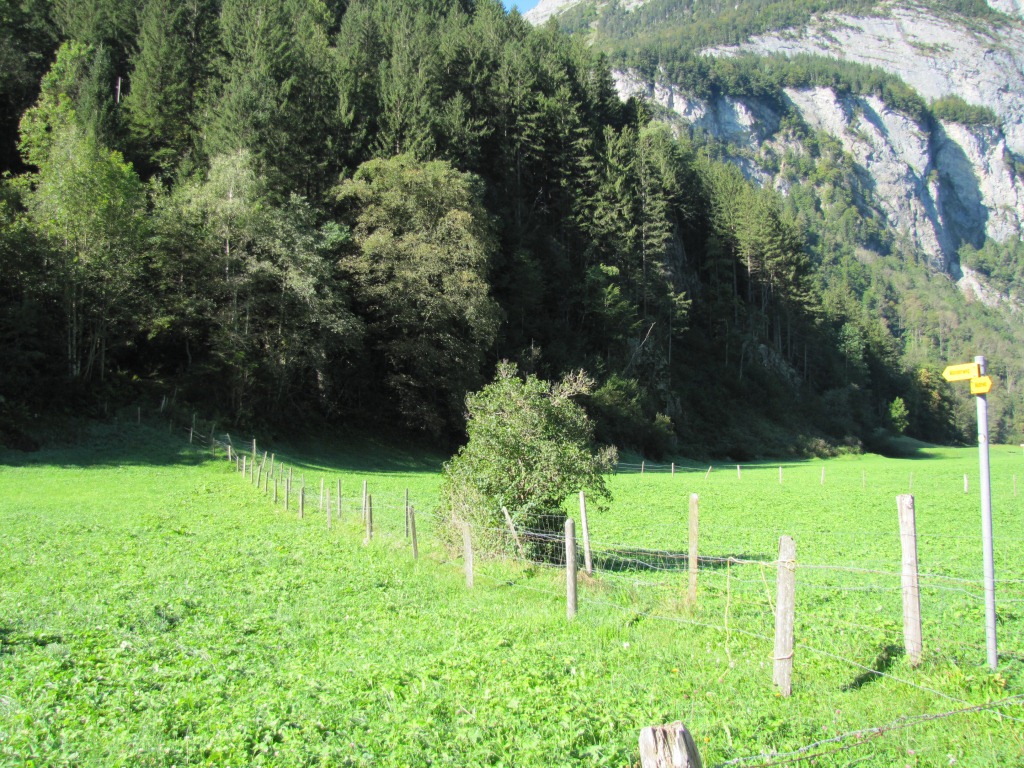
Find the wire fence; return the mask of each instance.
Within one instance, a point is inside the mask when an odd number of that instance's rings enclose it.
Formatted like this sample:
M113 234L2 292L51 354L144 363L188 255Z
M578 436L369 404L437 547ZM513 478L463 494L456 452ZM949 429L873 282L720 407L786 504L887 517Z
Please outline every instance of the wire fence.
M565 600L565 589L559 585L572 569L587 574L579 598L580 610L622 611L635 620L664 622L714 634L730 665L735 657L772 660L781 559L765 552L777 529L714 524L713 542L736 542L737 546L704 545L703 537L694 562L688 551L642 547L586 534L586 546L577 546L571 570L565 556L569 548L561 528L565 515L535 517L530 526L465 524L469 550L463 555L449 549L441 561L465 569L475 542L487 542L488 554L501 556L501 576L477 565L476 576L495 585L512 586L546 600ZM878 558L854 563L796 559L795 582L799 600L795 623L797 664L813 659L814 674L847 676L851 691L874 679L956 705L943 711L913 713L882 725L855 729L787 751L774 751L722 761L717 765L787 765L848 751L913 726L954 717L985 716L1018 726L1024 723L1024 695L996 696L981 704L967 698L975 693L963 686L945 687L898 664L903 655L903 573L900 569L899 532L802 530L794 535L797 541L829 540L839 552L848 539L870 539L878 551ZM235 445L228 434L200 433L194 425L186 429L190 442L203 444L230 461L281 508L302 516L320 516L325 525L355 524L367 539L382 537L394 542L416 541L415 500L394 495L376 496L365 482L358 487L343 487L341 480L299 472L272 454L258 451L253 440ZM981 668L985 659L983 624L984 585L982 579L943 564L918 572L927 662L956 670ZM1006 578L996 581L1003 658L1024 662L1024 579ZM940 548L960 539L952 535L923 533L918 536ZM675 465L639 465L638 472L698 472ZM509 578L517 569L547 574L546 580ZM426 514L419 528L435 538L434 521ZM978 627L973 639L964 639L964 625ZM992 678L992 690L998 693L1001 677ZM696 573L696 600L689 585Z

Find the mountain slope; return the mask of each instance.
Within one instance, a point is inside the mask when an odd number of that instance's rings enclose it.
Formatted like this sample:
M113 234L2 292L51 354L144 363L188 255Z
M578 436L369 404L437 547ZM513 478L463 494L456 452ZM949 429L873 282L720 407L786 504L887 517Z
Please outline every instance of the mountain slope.
M1005 439L1021 429L1013 405L1016 383L1024 378L1023 269L1021 237L1024 232L1024 11L1020 2L960 2L880 3L833 0L780 3L772 0L607 2L554 0L541 3L527 18L537 23L550 16L610 56L620 98L639 98L705 154L734 162L748 178L782 193L787 208L808 234L808 246L827 300L857 304L868 314L880 318L906 367L933 366L983 352L998 362L1001 391L994 394ZM960 398L960 414L969 420L970 400Z
M617 87L623 98L640 95L668 109L678 121L738 149L752 151L779 138L779 127L788 113L799 118L808 126L835 136L856 161L893 233L907 233L915 249L936 267L959 278L958 249L965 243L979 249L988 237L998 242L1022 236L1024 225L1024 22L1000 14L996 24L932 7L881 3L870 16L826 13L798 27L756 36L739 44L702 48L699 54L717 58L750 55L778 57L823 57L873 67L897 77L929 101L952 98L992 112L991 124L923 115L894 108L870 94L850 94L846 88L781 88L767 101L736 88L720 87L703 98L673 75L673 62L660 51L657 67L619 66ZM747 174L785 188L769 166L743 151L734 153ZM582 4L557 0L540 4L527 17L535 21L571 9L579 13ZM646 4L590 4L591 13L638 9ZM658 25L633 40L645 55L655 53L646 41L656 36ZM1021 16L1020 2L993 3L998 10ZM597 45L609 45L603 25L592 21ZM611 48L621 55L630 42L619 38Z

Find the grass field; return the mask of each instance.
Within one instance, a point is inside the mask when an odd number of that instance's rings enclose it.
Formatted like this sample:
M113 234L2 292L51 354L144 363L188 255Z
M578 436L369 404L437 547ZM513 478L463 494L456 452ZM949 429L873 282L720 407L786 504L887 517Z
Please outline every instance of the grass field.
M785 464L781 485L777 464L707 468L614 475L610 508L590 511L594 556L610 567L580 584L580 613L566 620L562 571L515 561L478 563L475 589L465 589L460 560L431 544L429 512L436 497L441 457L348 440L273 447L312 492L301 522L235 473L231 464L154 426L97 425L66 446L0 456L0 763L25 766L346 765L628 766L635 762L639 728L680 719L692 729L708 766L784 764L814 754L818 766L987 766L1024 764L1024 694L1024 502L1013 493L1012 475L1024 480L1022 450L995 446L992 456L1001 655L999 674L986 669L976 451L938 448L901 462L868 456ZM916 670L903 659L895 496L912 486L917 505L926 659ZM797 634L793 697L780 699L772 686L774 561L781 533L797 542ZM697 606L683 605L688 494L700 494L702 563ZM329 531L316 503L320 477L342 481L347 513ZM413 561L404 537L403 496L406 487L420 514L421 559ZM374 496L375 541L364 547L356 504L364 478Z

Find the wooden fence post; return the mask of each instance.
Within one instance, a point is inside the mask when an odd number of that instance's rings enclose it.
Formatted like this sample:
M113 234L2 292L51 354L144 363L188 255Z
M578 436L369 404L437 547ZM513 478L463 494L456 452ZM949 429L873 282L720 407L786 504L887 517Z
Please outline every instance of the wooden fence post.
M741 465L737 464L736 466L737 472L737 478L741 480Z
M373 540L373 524L372 501L372 497L368 495L366 501L365 520L365 525L366 535L364 540L364 544L367 544Z
M820 485L823 486L825 485L825 469L824 465L821 469Z
M576 549L575 526L573 518L567 518L565 522L566 583L566 607L568 619L573 619L577 612L578 603L577 596L577 554Z
M698 571L698 530L699 508L699 494L691 494L689 499L688 554L688 569L689 573L688 594L688 604L693 607L696 603Z
M189 445L193 444L194 436L194 428L190 428L190 434ZM230 450L229 452L229 460L230 458Z
M778 685L782 696L787 697L791 695L794 648L795 608L795 579L796 549L794 540L788 536L781 536L780 541L778 563L773 682Z
M704 480L706 481L712 470L713 466L714 465L709 465L709 467L705 475Z
M473 560L473 554L470 528L469 523L464 522L462 525L463 532L464 554L464 569L467 588L472 589L474 585Z
M247 469L246 468L247 456L243 454L242 459L242 469L241 471L244 477L246 473Z
M641 470L640 474L644 476L645 470L645 462L646 461L642 460L641 465Z
M289 475L284 478L285 490L284 500L285 512L289 511L290 507L291 483L291 477L289 471Z
M904 627L905 651L911 666L915 667L920 664L923 650L917 550L915 504L913 495L905 494L897 497L897 502L902 554L902 595Z
M305 488L304 477L300 485L299 496L299 509L298 516L300 520L304 518L304 492Z
M252 454L253 462L255 462L257 455L257 451L256 438L254 437L252 441Z
M513 521L510 514L505 506L503 506L502 511L509 529L513 538L515 544L520 556L525 559L525 554L524 549L520 540Z
M278 502L278 498L279 482L276 476L274 479L274 504L276 505Z
M585 494L581 490L579 496L580 504L581 522L584 550L584 558L585 570L588 576L593 575L593 566L586 507Z
M969 483L968 474L965 473L963 477L963 490L965 494L969 493Z
M675 472L675 462L672 462L671 467L671 475L674 476Z
M691 734L681 722L677 721L668 725L647 727L641 730L639 741L641 768L702 768L702 761L697 747Z
M415 514L415 508L410 506L409 513L409 524L413 558L418 560L418 544L416 531Z

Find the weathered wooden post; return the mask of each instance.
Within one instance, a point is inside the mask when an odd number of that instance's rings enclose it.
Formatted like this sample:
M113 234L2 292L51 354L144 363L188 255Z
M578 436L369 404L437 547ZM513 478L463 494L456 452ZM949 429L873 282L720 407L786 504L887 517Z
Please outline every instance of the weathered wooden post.
M464 569L467 588L473 588L474 584L474 569L472 544L470 526L468 522L464 522L462 526L464 549Z
M641 465L641 475L644 475L645 471L645 462L646 461L642 460Z
M577 595L577 554L576 549L575 526L573 518L567 518L565 522L566 581L566 607L568 619L573 619L577 613L578 602Z
M674 478L675 470L675 462L672 462L671 467L671 474Z
M963 477L963 491L965 494L969 493L969 483L968 474L965 473Z
M580 502L581 524L584 548L584 557L585 571L589 577L593 573L593 566L588 524L587 517L585 496L584 492L580 490L579 497Z
M899 495L897 501L902 553L902 595L904 626L905 649L907 657L911 665L916 667L920 664L923 650L919 584L918 579L918 564L914 497L910 495Z
M824 465L821 469L820 485L823 486L825 485L825 469Z
M677 721L668 725L647 727L641 730L639 741L641 768L703 768L699 752L691 734L681 722Z
M413 558L418 560L418 544L416 531L415 514L415 508L410 506L409 515L410 534Z
M737 478L741 480L741 465L737 464L736 466L737 472Z
M247 456L243 454L242 459L242 470L243 478L246 474L246 468Z
M278 501L279 480L275 476L274 481L274 504L277 505Z
M366 499L365 520L365 529L366 533L364 541L364 544L367 544L373 540L373 524L372 501L372 497L368 495Z
M788 536L782 536L780 540L778 566L773 680L780 690L782 696L787 697L791 695L795 632L795 581L796 549L794 540Z
M299 509L298 516L300 520L304 518L304 493L305 487L303 478L300 485L299 496Z
M510 514L505 506L503 506L502 511L508 527L520 556L525 559L525 552Z
M691 494L689 501L688 567L689 574L688 593L688 604L693 607L696 603L698 571L698 531L699 509L699 494Z
M706 481L708 478L712 470L713 466L714 465L709 465L709 467L705 475L704 480Z

